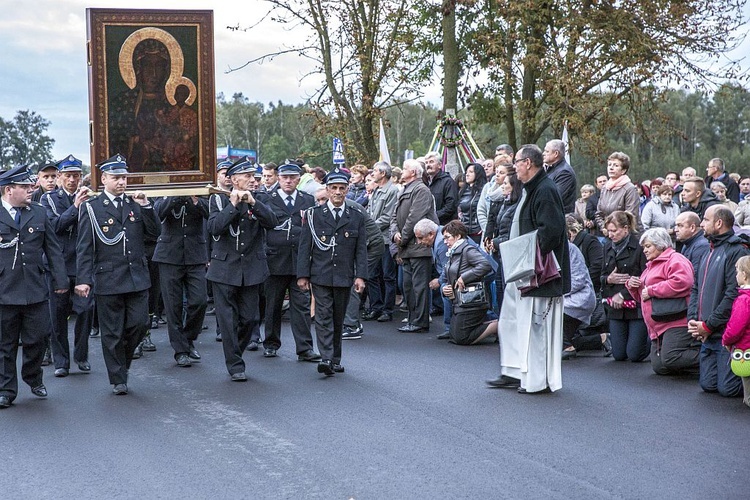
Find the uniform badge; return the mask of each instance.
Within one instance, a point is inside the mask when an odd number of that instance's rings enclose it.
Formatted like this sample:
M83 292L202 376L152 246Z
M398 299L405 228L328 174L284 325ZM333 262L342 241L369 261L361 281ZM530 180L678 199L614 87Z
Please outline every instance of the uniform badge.
M132 223L133 222L135 221L135 218L131 216L129 219Z
M111 203L107 200L104 200L103 204L106 206L110 204Z
M34 228L33 227L29 227L28 230L29 233L33 233L34 232Z
M114 223L114 220L111 218L106 222L111 225L112 224Z
M108 233L109 228L108 226L104 226L103 228L102 226L102 231L106 233L107 231Z

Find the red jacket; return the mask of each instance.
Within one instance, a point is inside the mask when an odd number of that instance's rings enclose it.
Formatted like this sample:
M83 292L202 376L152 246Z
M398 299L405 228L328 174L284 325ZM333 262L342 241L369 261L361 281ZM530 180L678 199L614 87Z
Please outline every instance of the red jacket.
M641 303L643 318L647 326L650 338L655 339L671 328L680 327L687 327L687 317L669 322L656 322L651 318L652 304L650 299L644 302L641 299L641 290L646 287L651 298L669 298L684 297L687 305L694 279L692 264L688 259L671 248L667 248L657 257L647 263L646 268L640 277L641 287L637 289L629 288L632 296Z
M731 315L722 338L722 345L730 347L745 350L750 348L750 289L740 288L738 290L739 295L733 303Z

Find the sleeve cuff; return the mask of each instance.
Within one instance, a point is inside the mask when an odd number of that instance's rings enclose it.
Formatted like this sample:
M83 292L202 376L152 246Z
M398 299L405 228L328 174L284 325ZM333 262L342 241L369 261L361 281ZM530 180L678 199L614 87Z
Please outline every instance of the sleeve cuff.
M708 326L706 322L704 322L706 321L702 322L702 325L705 330L710 333L714 333L713 332Z

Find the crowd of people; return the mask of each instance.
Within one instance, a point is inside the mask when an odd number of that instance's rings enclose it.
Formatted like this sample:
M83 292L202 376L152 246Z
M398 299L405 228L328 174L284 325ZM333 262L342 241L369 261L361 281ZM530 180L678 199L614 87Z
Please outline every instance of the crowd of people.
M263 357L274 358L281 346L281 321L287 311L299 361L316 363L318 372L326 376L343 373L342 340L362 339L368 322L392 323L405 312L393 330L410 335L439 329L437 338L462 346L498 342L500 350L499 376L487 382L492 388L512 388L523 394L553 392L562 388L562 362L576 358L581 351L599 352L618 361L649 362L657 375L695 374L703 390L733 397L745 393L744 403L750 405L750 379L738 375L750 342L747 299L750 277L750 179L727 173L722 159L711 159L704 179L692 167L637 184L629 178L630 158L620 151L609 155L606 173L580 188L562 140L550 140L546 145L498 146L494 158L469 163L461 176L451 177L437 151L404 162L400 169L385 162L326 170L295 160L259 165L249 157L217 164L218 192L207 197L177 196L149 199L144 192L127 193L128 160L118 154L98 165L102 193L86 188L80 160L73 157L39 166L36 181L24 165L0 174L4 210L0 210L0 254L5 270L0 276L3 325L0 335L0 409L11 405L19 392L15 364L19 343L23 344L22 377L37 397L46 397L42 366L53 362L55 377L67 377L71 364L68 318L74 316L73 361L81 371L89 372L88 337L100 335L109 380L115 394L128 394L128 370L133 360L156 349L149 332L165 322L176 366L186 368L202 358L195 346L207 314L214 314L230 380L246 381L244 351L262 349ZM530 255L531 269L522 276L513 266L518 255Z

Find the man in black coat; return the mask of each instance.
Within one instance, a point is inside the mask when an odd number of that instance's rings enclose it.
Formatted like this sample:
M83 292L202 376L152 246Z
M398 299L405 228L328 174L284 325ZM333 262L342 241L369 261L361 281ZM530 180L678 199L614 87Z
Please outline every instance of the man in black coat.
M437 152L429 152L425 157L425 183L429 188L435 199L435 208L439 222L441 226L458 217L458 187L455 181L451 178L450 174L442 170L443 166L442 160Z
M226 173L231 178L234 188L230 195L222 194L213 195L210 199L208 230L213 240L210 263L207 277L213 284L216 313L221 331L226 366L233 381L246 381L245 366L242 356L250 341L252 331L259 324L259 287L269 276L265 246L265 230L269 230L278 225L278 218L265 204L254 197L251 189L255 185L254 176L256 169L253 158L243 157L234 163Z
M23 351L22 378L31 388L33 394L39 397L47 397L47 392L43 382L42 361L48 334L51 328L48 300L48 289L43 261L46 256L52 278L52 287L57 294L67 291L67 278L61 250L53 229L43 207L31 201L33 184L26 166L18 166L0 174L0 188L3 206L0 210L0 268L4 269L0 275L0 316L2 320L0 327L0 408L8 408L17 396L18 388L16 361L19 339L23 337Z
M76 273L76 248L78 233L79 209L82 203L88 200L89 189L80 189L82 170L82 162L71 155L57 163L58 175L61 180L61 187L42 196L41 201L61 245L69 280L67 292L50 296L53 329L52 346L56 377L66 377L70 372L70 348L68 336L68 317L74 312L76 316L74 328L74 349L73 358L81 371L89 372L91 368L88 359L88 338L93 322L93 296L84 298L75 295Z
M288 290L291 328L299 361L318 362L322 359L314 350L311 329L310 306L311 300L309 290L303 290L297 286L297 269L298 247L302 226L302 213L316 204L313 196L296 189L302 172L296 163L287 163L278 167L278 176L277 189L268 193L268 205L277 217L279 224L272 229L266 231L268 263L270 275L265 284L266 301L265 324L264 357L275 357L281 345L281 325L282 309L285 296Z
M161 290L167 322L169 338L177 365L181 367L190 367L193 360L200 361L201 357L194 344L201 330L207 306L206 267L208 260L205 223L209 213L208 199L193 196L162 197L155 202L155 211L161 222L161 233L158 238L152 261L158 264Z
M318 346L322 359L318 366L318 372L328 376L345 371L341 361L341 345L345 312L350 298L350 290L353 284L357 293L364 291L366 278L368 273L367 262L366 232L363 215L358 211L346 206L345 199L349 183L349 176L337 169L327 175L325 180L329 201L306 211L300 242L297 267L298 285L303 291L311 288L316 304L315 321Z
M98 197L84 203L80 211L78 227L76 293L82 297L95 296L104 358L113 392L118 395L128 394L128 371L136 348L145 336L148 328L148 293L151 283L144 241L145 236L156 238L159 231L158 222L150 202L143 192L138 192L132 197L126 194L128 168L125 158L118 154L98 165L104 190Z
M577 192L576 188L577 182L576 175L572 168L565 159L566 145L562 140L556 139L547 142L543 152L543 159L547 176L554 182L557 187L561 197L565 214L573 213L575 209L575 204Z

